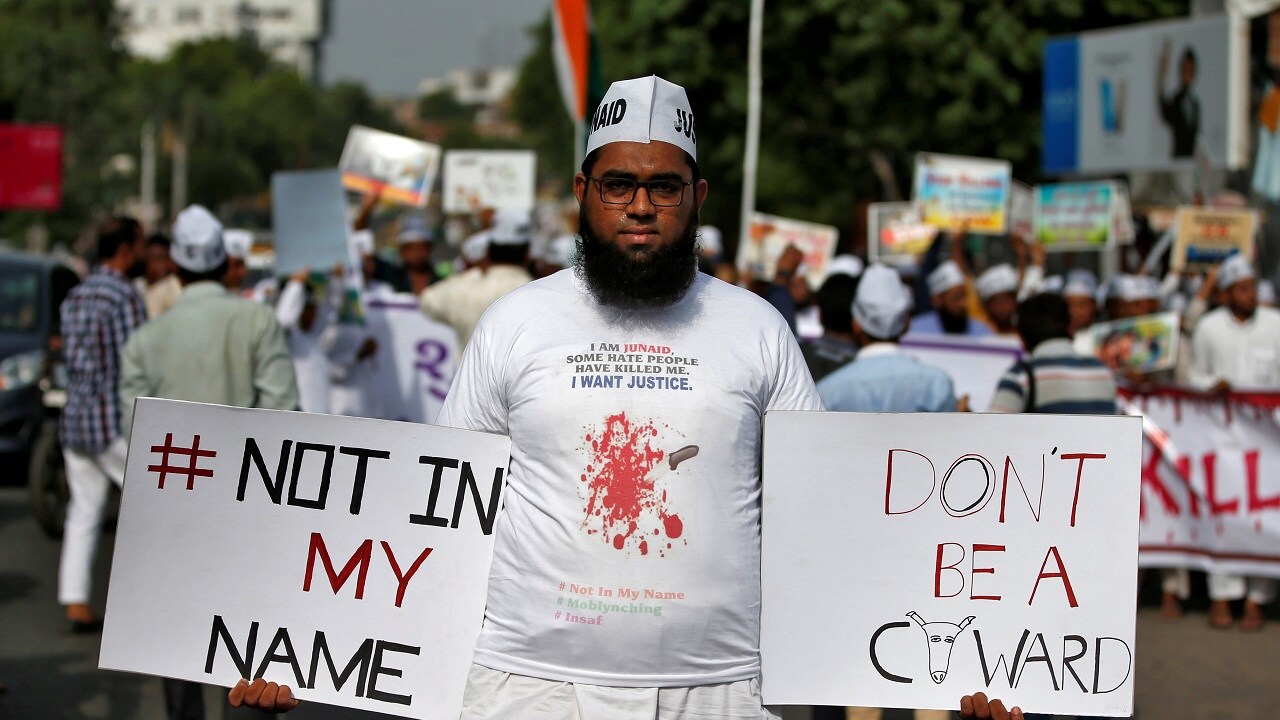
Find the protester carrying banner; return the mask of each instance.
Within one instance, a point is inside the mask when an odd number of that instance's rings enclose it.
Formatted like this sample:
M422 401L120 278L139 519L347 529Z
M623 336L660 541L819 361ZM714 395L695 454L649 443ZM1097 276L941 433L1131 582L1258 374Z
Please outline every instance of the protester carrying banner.
M361 322L344 322L339 318L335 337L328 353L330 361L330 413L363 417L383 417L380 399L379 361L389 353L381 349L374 333L367 323L370 299L389 297L393 292L388 284L374 278L376 267L373 234L367 230L359 230L348 235L352 254L359 262L359 282L347 283L358 288L356 301L361 311Z
M857 357L850 363L824 378L818 385L818 391L827 410L854 412L949 412L957 409L952 379L942 370L919 362L902 351L896 343L906 331L910 321L911 299L897 272L876 263L866 270L858 286L856 296L851 308L853 333L859 348Z
M317 277L305 268L291 276L284 285L275 308L276 319L285 330L287 343L294 366L299 392L299 408L305 412L329 413L331 389L331 351L337 339L338 317L344 298L342 267L336 267L327 278Z
M487 245L484 263L432 285L422 292L419 299L423 312L433 319L450 325L457 332L459 346L465 348L481 316L493 302L533 279L526 269L532 232L531 219L528 210L504 209L495 214L495 224L487 233Z
M270 309L232 295L222 283L228 266L221 224L203 207L196 205L183 210L174 221L172 254L184 290L173 307L162 316L149 322L131 337L122 352L119 394L125 433L132 427L134 401L141 396L272 409L297 409L298 390L283 331ZM170 720L197 720L204 717L200 684L165 679L165 698Z
M122 432L120 407L117 394L120 350L137 327L147 319L143 301L125 277L142 257L142 237L137 222L114 219L98 231L97 246L100 263L86 280L73 288L60 308L65 361L68 375L67 400L59 418L59 439L62 446L70 497L66 513L58 579L58 598L73 632L94 632L101 628L101 620L90 607L93 562L96 554L98 535L111 483L122 485L127 448L127 432Z
M1275 390L1280 386L1280 311L1258 307L1255 271L1248 259L1241 255L1233 255L1224 262L1217 272L1217 285L1226 293L1226 304L1206 314L1195 329L1192 340L1192 364L1190 377L1193 387L1214 392L1242 389ZM1209 621L1213 628L1227 628L1234 624L1228 601L1244 598L1244 608L1240 626L1242 630L1259 630L1264 624L1262 605L1274 600L1276 585L1275 579L1211 573L1208 578L1211 603Z
M991 335L991 331L986 325L971 318L968 312L968 296L967 277L956 260L948 260L940 265L928 275L927 284L934 311L915 317L912 322L912 332L922 334L950 334L976 337Z
M987 315L993 325L994 333L1001 335L1016 335L1016 329L1014 325L1014 315L1018 301L1017 294L1019 287L1019 273L1010 264L1002 263L990 267L979 276L975 284L977 291Z
M1045 293L1033 297L1018 305L1017 330L1031 358L1019 362L1009 369L999 382L989 412L1015 413L1020 412L1109 415L1116 413L1116 385L1110 369L1096 358L1082 355L1075 351L1068 334L1069 316L1065 301L1059 296Z

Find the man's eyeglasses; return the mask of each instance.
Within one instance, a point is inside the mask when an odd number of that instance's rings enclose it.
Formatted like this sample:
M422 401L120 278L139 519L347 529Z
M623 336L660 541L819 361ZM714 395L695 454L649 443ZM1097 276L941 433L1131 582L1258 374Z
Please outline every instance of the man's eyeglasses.
M691 186L693 182L683 182L676 180L660 180L640 181L622 178L600 178L587 176L589 180L594 180L598 185L602 202L609 204L627 205L633 202L638 188L642 187L646 189L649 200L653 205L665 207L677 206L681 204L685 186Z

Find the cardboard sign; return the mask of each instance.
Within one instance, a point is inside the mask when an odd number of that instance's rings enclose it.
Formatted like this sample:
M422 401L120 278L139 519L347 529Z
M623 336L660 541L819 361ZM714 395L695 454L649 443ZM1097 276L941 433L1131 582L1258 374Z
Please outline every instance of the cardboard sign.
M900 346L905 353L921 362L944 370L952 379L956 397L969 396L969 407L976 412L985 412L990 406L1000 379L1023 355L1019 339L1001 337L971 338L933 334L913 334L909 332L901 339Z
M949 709L963 696L980 690L1033 713L1126 716L1132 713L1141 427L1138 418L1025 414L877 414L769 412L764 430L761 647L763 700L767 704L808 704Z
M868 208L868 253L871 262L893 263L900 261L914 261L915 257L927 251L937 235L939 229L923 222L918 207L910 202L871 203Z
M1176 365L1180 335L1180 315L1175 312L1161 313L1094 324L1083 331L1077 333L1074 340L1076 350L1082 354L1096 356L1113 370L1127 370L1140 373L1148 373L1171 369Z
M1208 572L1280 577L1280 430L1274 412L1280 404L1280 393L1232 393L1221 397L1168 387L1142 393L1121 389L1121 395L1130 413L1142 415L1145 441L1142 480L1142 503L1139 563L1145 567L1190 567Z
M536 154L532 151L506 151L451 150L445 153L443 210L448 213L474 212L482 208L502 208L531 209L535 206Z
M54 125L0 123L0 209L57 210L61 201L63 135L61 127Z
M311 170L272 173L272 213L274 233L276 274L282 278L305 268L323 272L348 261L348 224L340 175L337 170Z
M1049 251L1088 250L1100 250L1108 246L1111 238L1116 203L1117 187L1114 182L1089 182L1040 185L1036 188L1035 203L1035 237Z
M236 408L144 398L138 401L130 445L100 656L100 667L231 686L242 676L289 684L301 699L433 720L457 719L482 617L496 519L511 445L506 437L438 427L337 416Z
M339 164L344 187L365 194L379 193L382 200L409 206L426 206L439 168L441 148L436 145L357 125L350 129Z
M368 297L365 306L367 329L376 340L380 349L377 356L378 406L384 418L422 423L434 422L443 404L461 355L456 333L450 326L428 319L412 294L403 293Z
M1009 193L1012 180L1011 164L1007 161L923 153L919 153L916 159L913 188L913 200L920 209L923 222L951 232L966 224L968 232L976 234L1002 234L1006 232L1008 221Z
M1238 208L1205 208L1189 206L1178 207L1176 219L1177 229L1172 258L1173 271L1204 270L1219 264L1229 256L1238 252L1251 260L1253 256L1254 238L1258 224L1258 213L1252 209Z
M757 212L752 214L748 242L739 244L737 266L757 279L772 280L778 258L788 245L794 245L803 253L802 268L807 281L812 288L818 288L826 278L828 265L834 254L838 238L838 230L834 227L775 216Z

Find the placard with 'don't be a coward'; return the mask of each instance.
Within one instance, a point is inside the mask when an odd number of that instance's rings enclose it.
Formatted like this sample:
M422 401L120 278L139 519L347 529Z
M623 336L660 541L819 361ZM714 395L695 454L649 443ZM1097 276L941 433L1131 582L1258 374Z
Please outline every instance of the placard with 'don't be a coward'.
M956 709L962 696L980 691L1033 713L1126 716L1132 713L1142 420L1116 416L956 414L878 414L770 412L765 419L761 628L762 692L765 703Z

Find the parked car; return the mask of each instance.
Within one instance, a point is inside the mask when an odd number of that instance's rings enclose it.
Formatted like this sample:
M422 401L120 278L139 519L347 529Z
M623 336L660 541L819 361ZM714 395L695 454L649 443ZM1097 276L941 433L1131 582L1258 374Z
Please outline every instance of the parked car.
M59 305L80 279L72 270L55 259L22 253L0 252L0 453L24 453L29 451L47 418L40 381L49 370L48 364L61 350Z

